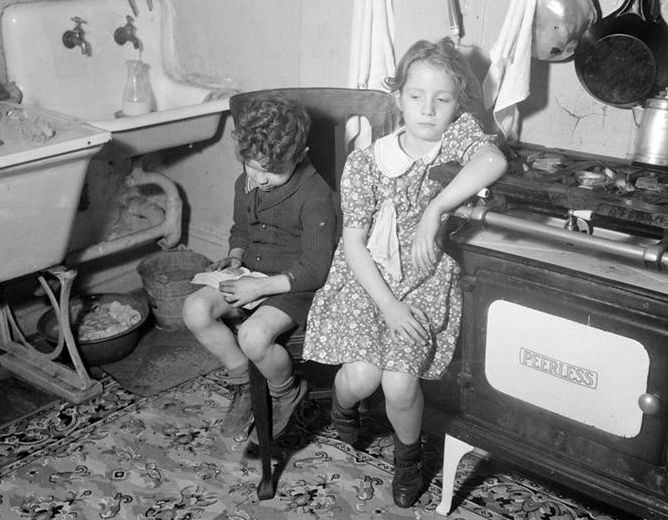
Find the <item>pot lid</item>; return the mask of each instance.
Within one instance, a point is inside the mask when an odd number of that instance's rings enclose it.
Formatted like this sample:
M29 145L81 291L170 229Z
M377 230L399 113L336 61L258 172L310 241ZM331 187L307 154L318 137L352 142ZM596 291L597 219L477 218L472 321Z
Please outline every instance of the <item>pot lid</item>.
M668 92L664 90L660 92L657 96L650 98L646 99L645 104L645 108L651 108L668 109Z

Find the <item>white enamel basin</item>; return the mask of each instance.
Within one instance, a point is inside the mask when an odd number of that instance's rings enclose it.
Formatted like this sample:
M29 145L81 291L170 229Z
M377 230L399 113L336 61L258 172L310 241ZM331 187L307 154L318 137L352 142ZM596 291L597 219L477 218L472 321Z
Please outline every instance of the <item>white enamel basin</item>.
M0 282L35 272L60 263L65 256L73 221L75 217L89 161L112 138L108 132L61 114L0 102L0 223Z
M137 0L138 16L134 15L127 0L43 0L9 5L2 14L1 26L8 80L15 82L23 94L23 105L43 107L80 118L112 133L112 143L116 151L130 156L208 139L214 136L222 113L230 108L227 97L207 102L203 101L212 90L199 85L180 70L175 57L173 38L173 15L167 2L160 0L149 2ZM118 117L127 76L126 61L140 59L147 64L153 96L153 111L145 115ZM83 53L80 47L68 48L62 42L64 32L74 28L73 16L86 20L81 26L91 50L90 56ZM133 16L137 35L144 49L136 49L130 42L120 45L113 39L116 29L126 24L128 15Z

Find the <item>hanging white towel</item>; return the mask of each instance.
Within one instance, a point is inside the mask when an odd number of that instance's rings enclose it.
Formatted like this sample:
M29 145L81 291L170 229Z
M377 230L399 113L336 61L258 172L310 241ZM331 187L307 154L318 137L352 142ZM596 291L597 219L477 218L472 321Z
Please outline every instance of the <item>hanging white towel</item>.
M402 279L402 274L399 251L399 242L397 232L397 222L396 211L392 200L386 199L381 205L371 232L367 242L367 247L374 261L381 265L385 270L393 279L398 281Z
M536 0L511 0L510 6L497 40L490 50L491 64L482 86L485 105L488 109L493 106L494 119L505 136L511 140L518 139L519 116L517 104L527 98L530 92L530 74L533 26L536 4Z
M388 76L394 73L395 64L394 43L394 35L395 27L392 0L355 0L353 8L352 37L349 71L349 84L350 88L368 89L383 89L383 80ZM360 149L371 144L371 129L367 122L362 123L360 117L350 118L346 125L346 135L348 141L355 139L355 147Z

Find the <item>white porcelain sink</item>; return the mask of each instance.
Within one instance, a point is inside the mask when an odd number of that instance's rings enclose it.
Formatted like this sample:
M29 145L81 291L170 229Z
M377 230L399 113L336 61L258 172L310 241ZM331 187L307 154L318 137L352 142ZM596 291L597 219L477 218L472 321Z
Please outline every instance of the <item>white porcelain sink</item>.
M127 0L43 0L9 5L3 12L1 24L8 80L15 82L23 94L23 105L46 108L77 117L112 133L112 144L116 152L131 156L208 139L215 135L222 113L229 108L228 97L204 102L211 90L188 80L176 63L172 29L174 21L169 3L163 0L134 0L138 11L136 16ZM145 115L118 117L127 76L126 61L140 59L149 65L149 75L153 96L153 111ZM120 46L114 39L115 30L127 24L129 15L131 19L142 48L136 49L130 41ZM68 49L63 42L63 34L76 28L75 17L85 20L80 25L90 56L79 45Z

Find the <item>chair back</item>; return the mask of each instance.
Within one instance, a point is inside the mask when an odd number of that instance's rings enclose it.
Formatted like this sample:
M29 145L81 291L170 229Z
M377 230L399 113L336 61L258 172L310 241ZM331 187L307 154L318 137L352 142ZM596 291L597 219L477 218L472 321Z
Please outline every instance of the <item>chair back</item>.
M351 117L362 116L370 123L372 141L393 131L400 117L392 95L381 91L340 88L316 88L282 88L247 92L234 95L230 99L230 108L235 124L247 103L256 96L271 93L279 94L301 102L311 117L311 128L307 143L309 147L308 155L315 168L333 188L338 198L340 181L346 159L355 144L345 137L346 124ZM265 379L254 364L250 362L251 393L262 462L262 480L258 487L259 499L273 498L275 491L271 467L271 430L270 413L271 401L268 396ZM311 398L330 397L335 372L322 365L310 373L310 394ZM278 340L295 360L301 360L304 335L304 328L296 328L282 335ZM341 229L341 208L337 207L339 233Z
M367 119L371 128L372 141L394 130L399 121L399 113L392 95L383 91L346 88L306 87L304 88L281 88L246 92L234 95L230 100L230 109L235 122L245 106L253 97L268 93L275 93L300 101L311 117L311 129L308 141L309 151L308 155L315 168L338 194L340 178L347 156L353 148L353 141L346 140L345 129L347 121L353 116L361 116Z

